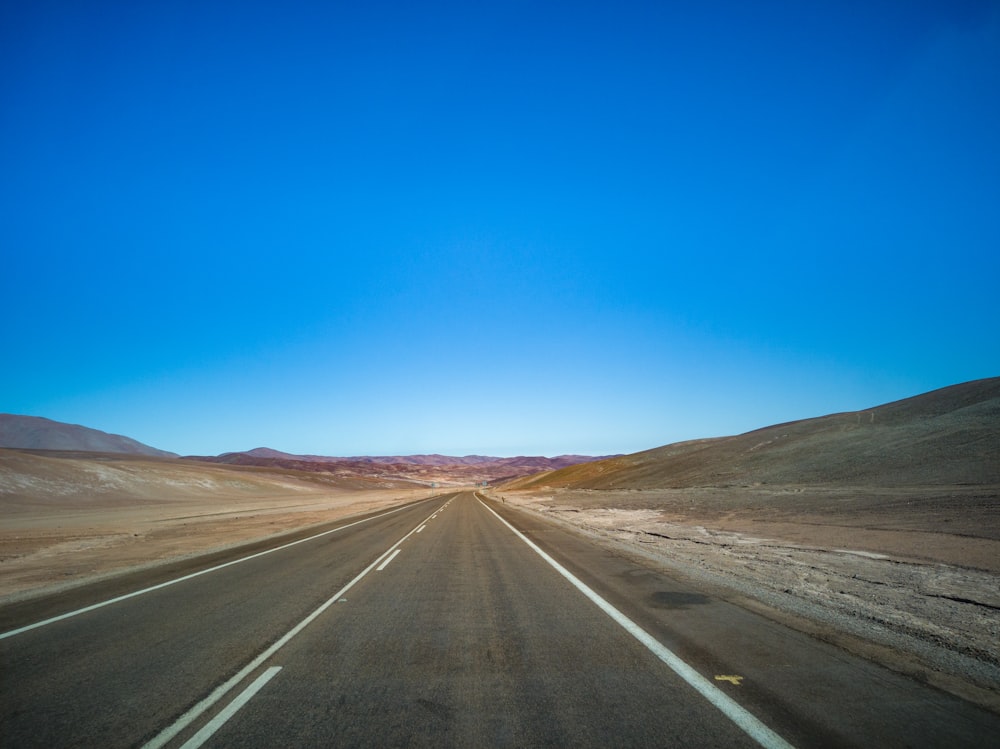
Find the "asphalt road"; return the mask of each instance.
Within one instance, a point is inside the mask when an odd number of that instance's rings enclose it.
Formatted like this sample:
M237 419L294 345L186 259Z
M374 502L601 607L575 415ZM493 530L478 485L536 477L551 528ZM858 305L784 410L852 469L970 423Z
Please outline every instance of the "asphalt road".
M193 561L0 611L0 747L123 746L255 747L296 746L602 746L743 746L974 747L995 745L1000 717L705 594L535 518L466 493L427 500L337 527L271 551L259 546L234 557Z

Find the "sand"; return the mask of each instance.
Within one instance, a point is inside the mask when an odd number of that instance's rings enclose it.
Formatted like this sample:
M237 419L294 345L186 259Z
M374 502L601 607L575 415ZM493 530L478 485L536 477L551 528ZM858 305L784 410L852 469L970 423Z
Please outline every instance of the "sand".
M89 457L53 457L0 449L0 604L42 595L126 571L217 550L429 496L431 490L389 481L362 490L324 477L301 476L290 472L274 472L121 456Z

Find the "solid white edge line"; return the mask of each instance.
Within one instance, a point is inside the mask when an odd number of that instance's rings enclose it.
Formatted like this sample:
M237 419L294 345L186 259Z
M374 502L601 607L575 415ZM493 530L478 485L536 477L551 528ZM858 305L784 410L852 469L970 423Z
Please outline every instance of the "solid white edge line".
M10 637L135 597L151 592L206 574L303 543L400 511L412 505L405 505L381 514L366 518L314 535L209 568L174 579L159 584L110 599L9 631L0 634L0 640Z
M142 749L158 749L166 744L224 696L229 691L244 679L324 612L328 608L342 597L358 582L374 569L404 541L415 532L415 527L386 550L367 567L347 584L289 631L261 653L231 678L219 686L160 733L144 745Z
M792 745L714 685L671 651L582 582L486 504L476 493L476 497L482 506L505 525L599 608L648 649L713 705L722 712L742 730L766 749L793 749Z
M381 571L385 569L401 551L401 549L397 548L383 561L381 565L376 568L376 571Z
M197 749L220 728L281 670L280 665L270 668L262 674L242 692L223 710L218 714L187 741L182 745L181 749Z

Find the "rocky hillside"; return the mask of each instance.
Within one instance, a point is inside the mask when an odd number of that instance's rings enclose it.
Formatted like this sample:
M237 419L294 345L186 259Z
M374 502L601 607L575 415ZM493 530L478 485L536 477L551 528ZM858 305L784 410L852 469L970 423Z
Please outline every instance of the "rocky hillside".
M683 442L617 458L580 465L511 482L509 488L651 489L772 484L834 484L888 487L1000 483L1000 377L961 384L857 412L841 413L767 427L737 436Z

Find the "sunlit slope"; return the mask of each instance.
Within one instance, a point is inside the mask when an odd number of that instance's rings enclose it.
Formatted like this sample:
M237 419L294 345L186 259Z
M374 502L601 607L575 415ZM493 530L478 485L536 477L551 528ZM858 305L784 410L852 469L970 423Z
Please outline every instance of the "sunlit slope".
M678 443L622 457L570 467L509 482L504 488L642 489L765 484L838 484L890 486L1000 483L1000 377L960 384L862 411L836 414L772 426L735 436Z

